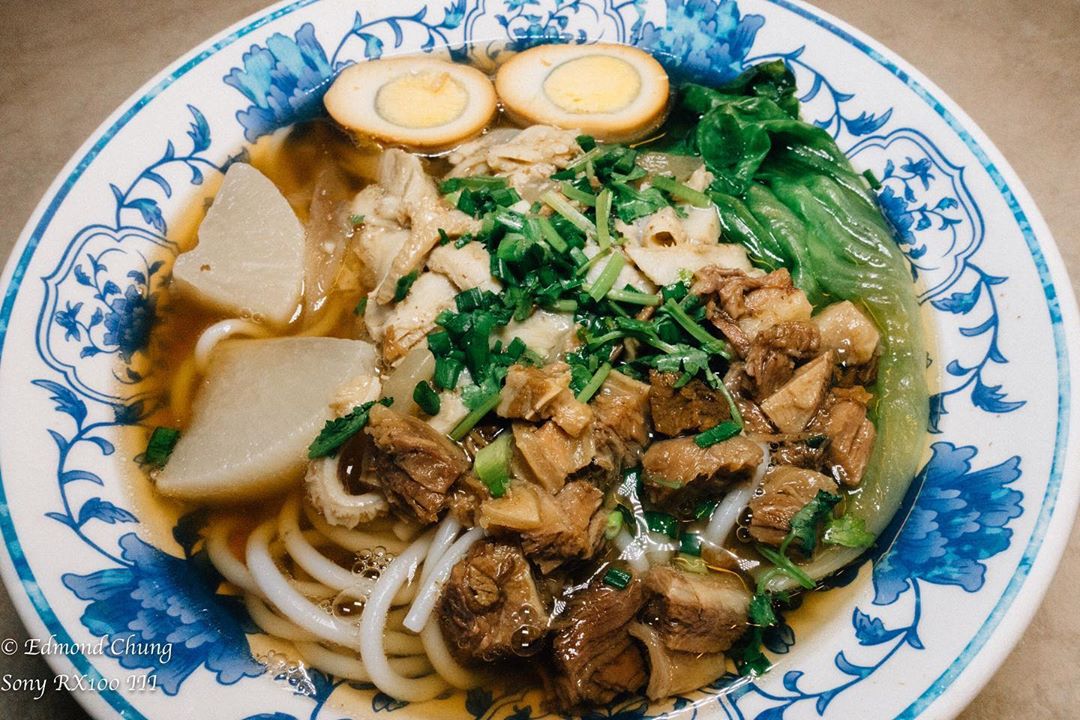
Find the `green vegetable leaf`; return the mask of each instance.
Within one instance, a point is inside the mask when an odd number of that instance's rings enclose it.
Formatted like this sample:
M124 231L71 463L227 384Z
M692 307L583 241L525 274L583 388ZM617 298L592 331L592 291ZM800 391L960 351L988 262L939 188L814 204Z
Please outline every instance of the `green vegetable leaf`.
M854 548L869 548L876 539L874 535L866 530L864 519L849 512L837 518L833 518L828 521L823 536L823 541L828 544Z
M393 299L394 302L400 302L406 298L413 284L417 278L419 273L415 270L398 279L395 288Z
M355 407L346 415L327 421L319 434L309 447L308 452L308 459L314 459L334 455L342 445L362 429L368 422L370 410L377 402L371 401ZM389 407L393 402L393 398L384 398L377 403Z
M841 500L840 496L819 490L813 499L800 509L791 519L789 533L781 547L781 553L793 542L798 549L807 557L812 554L816 545L819 530L834 508Z

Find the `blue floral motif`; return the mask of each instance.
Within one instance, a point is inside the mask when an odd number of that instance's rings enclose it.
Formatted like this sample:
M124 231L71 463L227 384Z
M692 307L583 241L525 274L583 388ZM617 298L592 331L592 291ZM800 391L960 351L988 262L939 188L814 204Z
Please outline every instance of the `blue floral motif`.
M879 204L883 213L894 229L897 241L901 246L914 244L916 239L913 230L916 221L913 213L909 210L908 203L904 197L896 194L892 187L884 187L878 195Z
M133 354L145 348L149 341L151 329L156 316L156 294L141 291L137 285L131 284L122 296L113 297L109 305L109 311L104 317L105 334L103 339L105 344L116 346L119 354L125 362L130 362Z
M706 82L723 82L734 78L744 69L747 57L758 31L765 23L761 15L742 15L736 2L732 0L666 0L667 10L666 26L661 27L647 21L637 31L634 43L657 54L691 79Z
M90 601L81 621L93 634L108 638L105 652L129 669L148 669L166 695L175 695L186 678L202 665L215 674L219 683L229 684L262 674L266 669L251 658L244 631L253 630L238 599L215 595L220 578L203 555L183 559L168 555L128 533L120 538L122 566L103 570L84 576L66 573L61 580L80 599ZM171 647L171 655L151 646L166 643Z
M243 69L233 68L223 80L244 95L253 104L237 113L237 119L245 130L245 137L250 143L280 127L302 120L320 111L321 100L333 72L325 52L316 37L314 26L306 22L291 38L277 32L268 38L265 48L254 44L242 57Z
M973 471L971 462L977 453L976 447L959 447L947 442L937 442L932 445L933 455L915 481L920 490L914 505L890 550L881 559L874 569L875 604L892 604L917 578L937 584L955 585L973 593L983 586L986 567L983 561L1005 550L1012 536L1008 523L1022 514L1022 493L1007 487L1020 477L1020 458L1015 456L989 468Z

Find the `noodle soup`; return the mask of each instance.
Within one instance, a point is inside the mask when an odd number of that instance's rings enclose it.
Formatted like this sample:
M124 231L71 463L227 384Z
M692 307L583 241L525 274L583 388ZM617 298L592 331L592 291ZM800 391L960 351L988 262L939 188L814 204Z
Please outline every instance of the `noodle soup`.
M231 166L192 246L176 260L170 311L159 328L155 362L170 372L169 399L145 452L158 494L211 512L203 536L210 560L282 657L413 703L488 684L510 669L560 711L581 711L631 693L657 699L692 692L728 672L756 674L769 670L761 639L778 615L861 554L889 522L914 474L927 410L923 348L911 278L869 189L825 132L799 120L792 75L781 63L761 64L727 87L676 86L646 53L623 46L542 46L516 55L491 78L470 67L422 57L366 62L343 71L325 97L329 116L283 129L250 150L251 163Z

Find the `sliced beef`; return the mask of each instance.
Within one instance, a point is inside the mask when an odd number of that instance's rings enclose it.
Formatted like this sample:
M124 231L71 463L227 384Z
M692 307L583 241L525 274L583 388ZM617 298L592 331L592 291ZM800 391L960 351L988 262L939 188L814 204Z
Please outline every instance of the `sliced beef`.
M757 444L742 436L737 436L705 448L699 447L691 436L657 441L650 446L643 456L644 483L648 498L652 503L673 509L692 505L701 498L716 496L730 484L751 477L763 459L763 451Z
M633 379L616 371L612 370L591 403L597 422L612 430L616 437L627 443L636 444L640 449L648 440L649 426L648 413L649 385Z
M553 363L542 368L518 365L511 366L507 374L501 400L496 412L500 417L533 421L552 419L562 429L573 437L579 437L592 420L592 411L589 406L576 400L569 387L571 376L569 366L564 363Z
M527 556L534 561L545 574L567 561L586 559L594 556L602 543L606 517L600 510L604 495L595 487L587 482L577 481L568 484L554 495L531 483L514 483L505 497L487 500L480 508L479 523L492 534L516 538Z
M734 398L743 422L744 430L751 435L769 435L775 433L776 429L757 403L748 397L753 393L753 384L745 370L745 362L737 361L731 364L723 379L724 384Z
M803 321L811 319L812 308L804 293L793 286L790 275L785 268L763 275L749 275L743 271L712 266L697 271L691 292L707 297L707 317L728 339L743 358L749 353L751 341L758 333L778 323L789 321Z
M548 615L537 589L529 564L519 547L502 542L484 540L476 543L454 567L444 587L437 610L439 623L452 651L459 660L466 662L490 662L499 659L533 655L537 652L548 630Z
M760 495L752 499L749 506L752 514L749 530L752 537L762 543L778 546L789 531L791 518L821 491L836 494L839 488L834 480L819 472L791 466L773 466L766 475Z
M758 333L751 343L746 358L745 371L752 382L754 397L759 398L768 397L791 379L797 365L818 355L820 341L818 329L813 323L801 321L779 323Z
M461 448L420 419L402 414L381 405L375 405L371 410L366 432L372 439L372 462L375 474L392 509L402 517L428 524L436 522L439 514L446 506L448 492L458 478L468 471L470 464Z
M694 379L680 387L676 387L680 375L673 373L663 373L652 370L650 374L650 385L649 402L653 426L656 432L672 437L688 433L702 432L729 418L730 414L726 399L722 394L699 379Z
M726 661L724 653L697 654L673 651L664 644L658 631L654 627L638 622L630 626L630 634L645 646L648 657L649 671L646 695L652 700L657 700L694 691L713 682L725 672Z
M750 593L735 574L711 572L704 574L684 572L671 567L653 567L645 577L647 600L642 618L657 630L665 646L674 651L702 654L726 651L745 632Z
M872 453L877 431L867 416L866 404L872 397L860 387L847 389L843 388L834 389L824 409L814 423L814 428L822 431L828 438L825 460L834 478L843 485L853 487L860 483Z
M621 693L636 691L645 685L647 677L645 658L637 642L631 637L629 629L644 601L644 590L641 580L634 579L623 589L614 588L597 579L571 597L565 612L554 632L552 647L552 684L559 709L569 711L584 705L599 705L609 702Z
M834 365L834 354L829 350L800 368L787 382L761 402L761 408L775 426L783 433L798 433L803 431L822 405L827 395Z
M553 494L562 488L569 476L591 464L597 455L596 436L590 428L577 437L571 436L553 421L549 421L538 427L524 422L513 423L513 430L515 450L513 462L514 475L534 481Z

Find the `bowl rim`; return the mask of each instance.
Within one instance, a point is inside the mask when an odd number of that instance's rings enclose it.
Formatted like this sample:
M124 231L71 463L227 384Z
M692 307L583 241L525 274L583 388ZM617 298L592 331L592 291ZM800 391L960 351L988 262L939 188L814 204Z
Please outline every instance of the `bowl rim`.
M1054 237L1025 185L986 133L952 98L901 55L845 21L803 0L761 0L821 27L865 55L902 82L943 119L988 174L1019 225L1043 287L1057 355L1059 408L1053 460L1037 520L1017 567L986 621L955 660L897 717L953 717L961 711L987 683L1018 642L1042 602L1067 545L1080 501L1080 483L1071 480L1080 457L1080 425L1070 422L1072 406L1080 406L1080 385L1071 381L1073 358L1080 358L1080 324L1076 296ZM168 87L209 58L267 24L321 0L281 0L238 21L184 53L127 97L84 141L56 175L22 229L0 275L0 364L5 358L8 324L24 275L57 209L94 159L143 107ZM0 575L21 621L31 637L47 638L67 632L38 588L14 530L2 478L3 462L0 458L0 532L4 552L0 552ZM93 718L144 717L121 696L116 704L97 692L77 692L73 697ZM90 675L97 673L87 657L78 652L72 656L48 654L44 656L53 673L79 672ZM0 385L0 409L4 391Z

